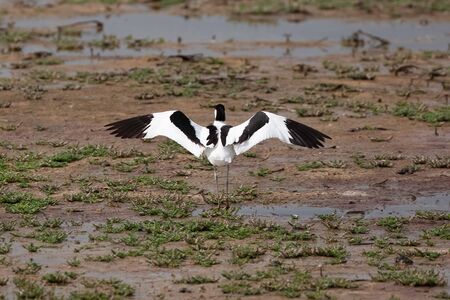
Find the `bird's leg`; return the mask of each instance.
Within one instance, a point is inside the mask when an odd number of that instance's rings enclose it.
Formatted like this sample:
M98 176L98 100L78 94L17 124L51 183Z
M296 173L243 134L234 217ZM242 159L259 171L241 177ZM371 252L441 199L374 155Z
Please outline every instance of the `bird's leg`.
M226 182L226 207L228 210L230 206L229 199L229 193L228 195L229 189L229 164L227 164Z
M214 172L214 176L216 184L216 189L218 195L219 192L219 186L218 179L217 170L216 166L213 166Z
M216 193L217 191L216 195L218 198L216 199L220 200L218 202L218 209L220 209L221 205L221 199L219 197L219 185L218 180L217 167L215 166L213 166L214 172L214 176L216 184Z

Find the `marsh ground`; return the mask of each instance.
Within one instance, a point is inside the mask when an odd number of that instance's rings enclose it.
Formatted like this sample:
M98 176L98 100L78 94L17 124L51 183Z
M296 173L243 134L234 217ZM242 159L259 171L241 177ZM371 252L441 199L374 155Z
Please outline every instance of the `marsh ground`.
M351 3L325 9L311 0L304 10L269 0L269 6L255 6L252 1L224 4L214 10L208 0L201 6L173 5L155 13L144 4L111 5L113 0L78 4L71 0L48 6L47 0L38 3L4 4L2 16L0 86L0 294L6 299L117 299L265 298L342 299L448 299L449 255L449 112L450 62L447 47L449 35L445 2L434 1L425 9L413 0L393 7L380 5L368 10ZM226 104L229 124L236 125L262 109L298 119L334 138L319 150L298 149L270 140L237 158L231 167L232 211L216 208L222 198L214 194L213 171L205 160L197 160L163 137L149 142L116 139L104 131L104 124L134 115L179 108L200 124L207 125L213 118L211 107L218 102ZM155 20L167 25L159 35L140 30ZM63 27L58 26L93 20L102 22ZM328 35L315 27L336 26ZM335 18L351 15L351 22ZM128 36L134 29L139 36ZM363 33L354 34L361 25ZM372 20L382 16L382 22Z

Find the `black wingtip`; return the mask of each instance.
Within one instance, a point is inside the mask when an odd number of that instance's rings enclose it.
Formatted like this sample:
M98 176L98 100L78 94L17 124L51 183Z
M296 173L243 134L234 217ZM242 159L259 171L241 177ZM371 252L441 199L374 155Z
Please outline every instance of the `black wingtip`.
M329 136L319 131L308 126L292 120L288 119L286 121L286 127L288 128L289 132L292 137L290 140L291 143L296 145L303 146L309 148L317 148L324 147L323 142L325 142L325 139L332 139Z
M153 115L143 115L141 116L133 117L131 118L115 122L105 125L107 131L112 131L111 134L117 137L126 138L144 138L144 132L149 126L153 118Z

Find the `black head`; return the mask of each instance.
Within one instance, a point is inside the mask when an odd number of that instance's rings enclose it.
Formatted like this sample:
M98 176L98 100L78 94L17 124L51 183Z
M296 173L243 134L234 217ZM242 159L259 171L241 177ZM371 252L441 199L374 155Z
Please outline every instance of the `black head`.
M225 120L225 109L224 105L220 104L219 104L214 107L215 109L215 120L218 121L224 122Z

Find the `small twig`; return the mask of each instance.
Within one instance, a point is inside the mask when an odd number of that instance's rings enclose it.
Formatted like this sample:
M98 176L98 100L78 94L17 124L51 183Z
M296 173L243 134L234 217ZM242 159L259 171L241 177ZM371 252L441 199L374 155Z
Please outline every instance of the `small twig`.
M375 142L387 142L391 140L392 140L393 136L391 135L385 138L373 137L369 137L370 141Z
M416 69L421 69L417 66L412 64L407 64L409 65L402 65L394 69L393 70L394 76L398 76L398 75L400 72L409 73L411 69L415 68Z
M266 156L261 159L261 161L265 161L265 160L269 159L269 158L271 155L271 151L270 148Z
M356 132L365 130L370 130L368 129L364 127L355 127L357 128L352 128L348 131L351 132ZM375 130L384 131L389 129L382 127L381 127L374 127L370 129L371 130Z
M167 57L170 58L179 58L183 60L181 61L189 61L189 62L201 60L199 59L203 58L203 54L201 53L195 53L197 54L192 54L186 55L188 54L183 54L171 55Z
M94 23L96 27L96 31L99 32L103 31L104 26L102 22L95 20L86 20L88 21L83 21L75 22L70 24L58 26L57 29L57 39L59 40L63 31L65 28L76 27L82 25Z
M390 42L389 41L385 39L369 33L365 32L361 30L358 30L357 33L358 34L364 35L370 38L370 39L378 41L380 44L380 46L386 46L390 44Z
M283 167L278 169L272 170L269 171L272 173L274 173L283 171L286 169Z
M389 179L387 179L383 180L383 181L372 184L370 185L373 186L380 186L385 184Z

